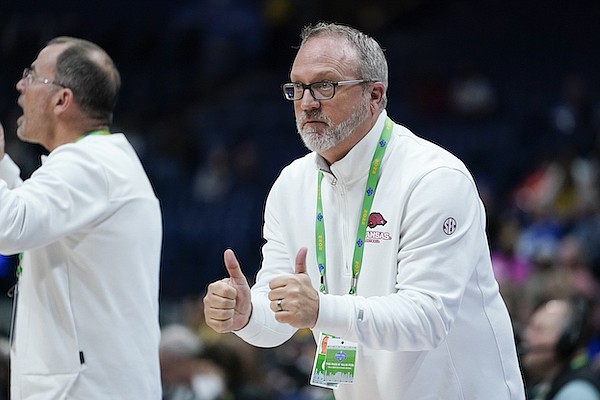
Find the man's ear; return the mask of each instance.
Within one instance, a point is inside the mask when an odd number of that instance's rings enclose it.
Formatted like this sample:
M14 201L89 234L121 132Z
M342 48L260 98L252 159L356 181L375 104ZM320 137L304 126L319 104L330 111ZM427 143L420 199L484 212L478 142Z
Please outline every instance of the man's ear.
M55 106L54 106L56 113L61 113L73 106L74 102L73 93L71 89L67 88L63 88L56 93L53 97Z
M378 109L383 99L383 98L385 91L385 86L380 82L374 82L370 92L372 105L373 103Z

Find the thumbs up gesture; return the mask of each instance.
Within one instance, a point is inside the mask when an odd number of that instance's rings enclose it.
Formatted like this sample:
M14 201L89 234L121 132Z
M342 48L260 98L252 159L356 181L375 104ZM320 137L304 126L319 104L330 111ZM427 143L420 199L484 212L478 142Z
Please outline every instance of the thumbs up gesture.
M246 277L242 272L240 265L234 253L231 249L227 249L224 253L224 261L229 277L212 283L208 286L206 295L203 300L204 308L205 321L211 328L220 333L229 332L240 329L247 325L252 311L250 288Z
M319 309L319 294L314 288L306 269L306 260L307 248L301 248L297 254L295 262L295 273L292 275L285 275L273 278L269 284L270 291L268 297L271 302L270 307L275 314L275 319L279 322L288 324L298 329L305 328L311 328L315 326L317 320Z

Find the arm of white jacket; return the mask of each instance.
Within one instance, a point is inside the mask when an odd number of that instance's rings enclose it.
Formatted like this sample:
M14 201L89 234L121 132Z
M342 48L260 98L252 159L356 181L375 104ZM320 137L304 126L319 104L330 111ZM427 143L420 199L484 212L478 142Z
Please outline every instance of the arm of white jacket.
M397 351L419 351L435 348L445 339L458 312L466 286L474 272L475 266L488 254L484 211L473 181L461 171L447 168L440 168L429 173L418 182L410 194L401 225L401 235L398 254L398 271L396 281L396 293L375 297L320 295L320 308L317 323L314 330L342 337L347 340L358 342L369 348ZM457 222L457 230L448 236L442 230L442 224L447 217L453 217Z
M108 187L104 169L97 163L73 144L61 146L50 154L43 165L34 172L31 177L13 190L0 180L0 253L13 254L50 243L89 224L100 216L106 209L108 198Z
M0 161L0 180L4 181L9 189L13 189L23 183L20 177L20 169L17 165L8 154L5 154L3 158Z

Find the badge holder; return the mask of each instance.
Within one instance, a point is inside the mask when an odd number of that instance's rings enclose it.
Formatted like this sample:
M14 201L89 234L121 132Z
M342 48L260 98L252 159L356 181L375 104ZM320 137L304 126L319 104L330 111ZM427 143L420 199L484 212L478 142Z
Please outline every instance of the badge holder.
M357 344L325 333L321 333L319 339L310 381L311 385L332 389L338 387L340 383L345 384L350 384L354 382L354 376L357 351Z

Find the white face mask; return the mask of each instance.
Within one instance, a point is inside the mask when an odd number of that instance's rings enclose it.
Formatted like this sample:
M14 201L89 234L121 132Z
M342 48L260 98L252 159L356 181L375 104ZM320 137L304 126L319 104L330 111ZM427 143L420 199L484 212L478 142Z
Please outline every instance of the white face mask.
M197 398L201 400L214 400L223 393L225 386L223 380L220 376L213 374L197 374L192 377L191 383L192 389Z

